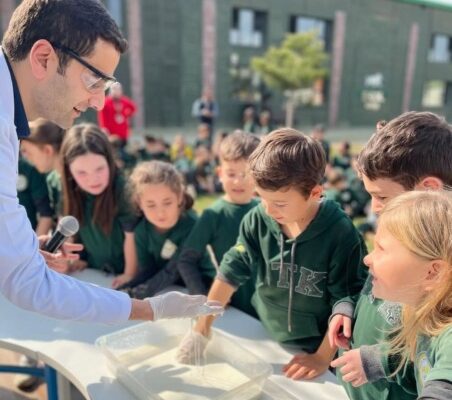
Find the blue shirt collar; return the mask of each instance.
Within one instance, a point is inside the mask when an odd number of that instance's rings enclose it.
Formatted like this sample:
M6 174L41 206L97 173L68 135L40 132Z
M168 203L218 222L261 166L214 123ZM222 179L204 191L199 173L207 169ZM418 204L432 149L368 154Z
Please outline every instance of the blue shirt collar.
M16 80L10 64L6 54L4 55L10 74L13 87L14 101L14 122L16 129L17 135L19 139L29 136L30 132L28 120L25 111Z

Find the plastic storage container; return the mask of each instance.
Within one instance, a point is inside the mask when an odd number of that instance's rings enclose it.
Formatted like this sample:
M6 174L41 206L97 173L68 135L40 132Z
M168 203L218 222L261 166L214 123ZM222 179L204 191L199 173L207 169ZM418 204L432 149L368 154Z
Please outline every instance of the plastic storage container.
M206 356L199 367L177 363L175 357L177 347L183 337L190 330L190 322L182 320L166 320L153 323L143 323L97 338L96 343L108 358L113 372L120 381L139 399L148 400L224 400L228 399L241 400L258 399L266 379L272 372L272 367L267 363L235 343L220 331L213 329L213 334L206 351Z

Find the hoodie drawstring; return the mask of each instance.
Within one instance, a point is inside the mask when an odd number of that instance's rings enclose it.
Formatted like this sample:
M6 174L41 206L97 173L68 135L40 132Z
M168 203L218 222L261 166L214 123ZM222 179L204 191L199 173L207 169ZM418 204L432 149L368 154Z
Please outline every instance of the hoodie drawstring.
M288 315L288 332L291 333L292 331L292 305L293 301L294 279L294 272L295 252L297 243L295 240L292 244L291 248L290 269L289 291Z
M297 242L293 241L291 248L290 259L290 263L289 270L290 268L289 287L289 291L288 314L288 330L291 334L292 330L292 313L293 301L294 279L294 272L295 254ZM281 232L280 237L280 274L284 273L283 272L284 262L284 236ZM268 285L270 285L270 275L271 274L267 273L268 280L267 281Z

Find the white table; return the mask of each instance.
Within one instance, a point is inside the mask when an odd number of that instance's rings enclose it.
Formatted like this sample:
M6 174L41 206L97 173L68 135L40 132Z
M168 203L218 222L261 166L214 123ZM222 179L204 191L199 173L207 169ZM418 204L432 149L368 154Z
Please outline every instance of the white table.
M131 325L132 322L114 326L57 320L46 317L17 308L0 295L0 313L2 320L0 327L0 347L21 353L39 359L56 370L59 375L59 399L64 400L69 398L67 381L72 382L85 398L95 400L134 400L134 396L113 376L108 367L106 357L93 345L96 338ZM346 392L337 384L335 376L329 372L311 381L293 381L286 378L281 374L281 367L290 360L291 354L269 338L261 324L256 320L237 310L230 308L222 317L215 322L215 326L233 336L236 342L273 365L274 372L265 388L267 392L261 399L282 398L281 387L298 399L321 400L347 400ZM76 275L77 278L103 286L109 287L112 279L98 271L88 269Z

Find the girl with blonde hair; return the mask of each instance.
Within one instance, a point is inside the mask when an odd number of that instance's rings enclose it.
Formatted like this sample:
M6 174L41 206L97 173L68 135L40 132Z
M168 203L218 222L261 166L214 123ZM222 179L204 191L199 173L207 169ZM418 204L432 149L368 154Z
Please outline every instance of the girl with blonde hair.
M417 388L419 399L452 399L452 191L441 192L410 192L399 196L386 205L381 215L375 241L375 248L364 260L373 277L372 292L375 297L403 304L401 325L390 340L390 354L398 358L399 362L395 372L400 371L409 360L414 362Z

